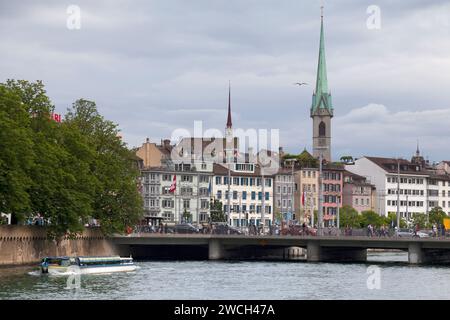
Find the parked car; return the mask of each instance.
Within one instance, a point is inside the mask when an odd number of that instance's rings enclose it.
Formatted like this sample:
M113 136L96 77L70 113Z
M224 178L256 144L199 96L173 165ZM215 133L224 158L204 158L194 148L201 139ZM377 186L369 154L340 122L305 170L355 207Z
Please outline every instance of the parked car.
M229 225L227 224L216 224L213 230L213 234L222 234L239 235L244 233L242 231L237 228Z
M182 223L184 224L179 224L175 225L173 229L174 233L184 234L188 234L199 233L200 231L198 228L189 223Z
M423 231L418 231L416 234L413 229L399 229L398 234L399 237L406 237L425 238L429 238L430 236L429 234Z

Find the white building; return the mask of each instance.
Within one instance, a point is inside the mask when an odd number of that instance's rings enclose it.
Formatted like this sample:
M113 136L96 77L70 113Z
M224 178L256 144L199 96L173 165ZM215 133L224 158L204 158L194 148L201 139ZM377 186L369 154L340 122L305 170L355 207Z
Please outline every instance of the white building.
M191 217L187 220L194 223L204 223L209 221L210 213L209 207L210 203L210 183L212 183L212 163L199 163L195 165L178 163L180 164L171 164L164 167L149 167L141 169L141 191L144 201L144 215L148 220L153 221L161 220L167 222L181 223L187 219L183 219L183 214L188 213ZM176 187L175 192L170 192L169 190L174 180L174 176L176 176Z
M273 219L273 176L265 176L264 194L263 192L262 179L259 166L251 163L232 163L230 173L231 178L230 183L230 215L228 218L228 223L234 226L247 226L250 224L259 225L261 220L261 216L263 204L263 195L264 199L265 214L264 215L264 226L270 226ZM212 192L213 198L222 202L224 214L228 215L228 170L226 165L214 164L214 174Z
M437 175L426 169L422 165L402 159L385 158L375 157L363 157L356 160L354 164L345 166L347 171L366 177L368 181L376 187L377 195L374 205L376 211L381 215L387 216L388 213L397 213L397 189L399 186L399 211L402 218L409 219L416 213L427 213L434 207L441 206L448 214L449 210L449 176L445 175Z

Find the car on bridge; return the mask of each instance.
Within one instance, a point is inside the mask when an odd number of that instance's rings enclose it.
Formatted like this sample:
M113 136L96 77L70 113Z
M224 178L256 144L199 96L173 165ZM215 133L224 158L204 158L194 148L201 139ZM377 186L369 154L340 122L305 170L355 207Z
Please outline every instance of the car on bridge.
M404 237L423 238L429 238L430 236L429 234L423 231L419 231L416 233L411 229L399 229L398 233L397 233L399 237Z
M173 230L174 233L183 234L191 234L198 233L200 232L199 228L196 227L189 223L184 223L182 224L178 224L174 226L172 230Z
M227 224L216 224L212 232L214 234L222 234L239 235L243 234L243 232L237 228L229 225Z

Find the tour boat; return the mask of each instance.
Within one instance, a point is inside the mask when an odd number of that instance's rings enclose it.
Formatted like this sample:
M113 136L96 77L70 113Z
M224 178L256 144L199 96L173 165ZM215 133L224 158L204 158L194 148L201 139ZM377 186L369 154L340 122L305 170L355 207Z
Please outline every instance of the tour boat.
M136 271L137 267L134 263L132 257L126 258L118 256L110 256L106 257L46 257L42 259L41 266L41 273L60 274L70 273L89 274L124 272Z

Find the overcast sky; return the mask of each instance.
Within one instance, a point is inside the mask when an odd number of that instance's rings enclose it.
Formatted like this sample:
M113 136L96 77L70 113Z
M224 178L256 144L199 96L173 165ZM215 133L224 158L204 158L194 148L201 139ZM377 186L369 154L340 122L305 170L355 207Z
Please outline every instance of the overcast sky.
M229 79L232 84L233 124L235 128L280 129L281 143L288 152L300 152L305 147L310 151L312 130L309 112L317 65L320 24L320 0L198 0L108 1L0 1L0 83L9 78L33 80L42 79L57 111L63 113L78 97L94 100L105 117L118 123L129 146L139 146L148 136L153 142L170 136L177 127L192 130L194 120L203 120L203 127L223 129L225 125ZM334 159L344 155L400 156L409 158L415 150L417 139L424 155L432 161L450 159L450 1L325 0L325 44L329 85L333 98L335 116L332 123L332 151ZM67 7L76 4L81 10L81 29L67 29ZM367 28L369 5L377 5L381 11L380 29ZM308 86L293 86L297 81L308 82Z

